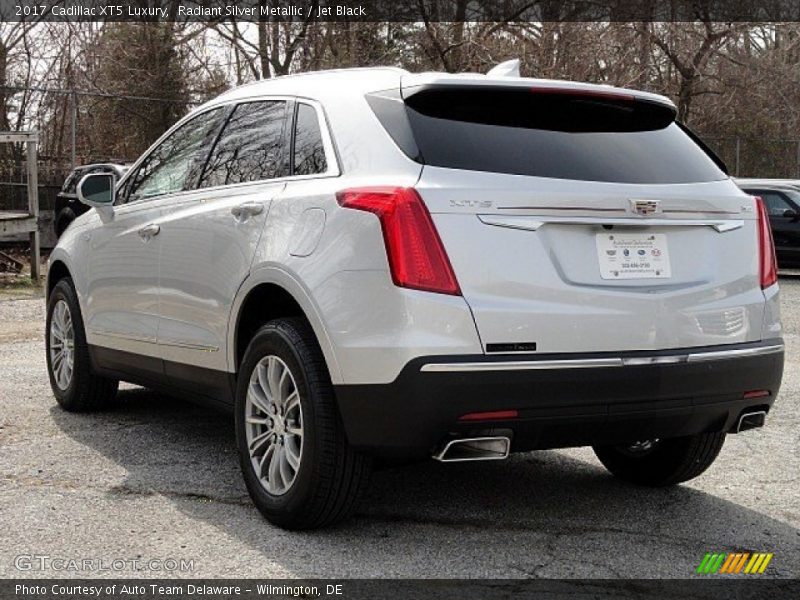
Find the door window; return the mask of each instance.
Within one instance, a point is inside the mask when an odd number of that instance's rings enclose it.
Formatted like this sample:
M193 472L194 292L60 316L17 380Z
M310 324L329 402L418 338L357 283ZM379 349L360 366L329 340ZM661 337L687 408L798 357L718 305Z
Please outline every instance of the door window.
M75 195L76 191L77 185L80 180L87 172L86 168L75 168L69 176L62 187L62 193L73 195Z
M202 164L201 160L219 123L223 109L217 108L203 113L193 118L177 129L147 156L133 175L129 178L123 193L124 201L130 202L185 190L192 188Z
M775 216L782 217L786 210L794 209L780 192L763 190L763 191L754 192L762 198L766 206L769 216Z
M198 187L210 187L276 178L288 175L288 152L283 142L286 112L286 101L259 101L239 104L232 113L210 155Z
M307 175L323 173L327 171L327 164L318 117L315 109L307 104L299 103L297 107L293 147L293 163L295 175Z

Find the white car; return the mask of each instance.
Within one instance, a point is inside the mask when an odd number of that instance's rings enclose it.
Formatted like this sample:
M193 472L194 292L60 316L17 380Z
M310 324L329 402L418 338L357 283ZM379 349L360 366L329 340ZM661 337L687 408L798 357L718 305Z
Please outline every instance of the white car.
M659 95L588 84L478 75L414 74L391 68L331 71L284 77L239 87L200 107L171 128L134 164L115 189L108 174L89 174L80 181L79 196L95 209L76 219L52 253L48 270L47 362L54 396L67 411L97 410L113 400L119 379L234 409L242 471L254 503L271 522L293 529L325 526L349 515L365 487L372 460L434 458L443 461L503 459L514 451L590 445L612 474L640 485L663 486L694 478L712 464L727 434L762 425L781 384L783 352L774 252L763 204L737 189L719 160L675 119L675 106Z

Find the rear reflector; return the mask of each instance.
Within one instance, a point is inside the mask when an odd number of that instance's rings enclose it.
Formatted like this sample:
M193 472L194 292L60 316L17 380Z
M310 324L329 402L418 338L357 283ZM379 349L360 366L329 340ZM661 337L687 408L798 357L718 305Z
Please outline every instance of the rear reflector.
M396 187L375 187L343 190L336 194L338 202L343 207L370 212L378 216L381 224L391 275L396 286L453 295L461 295L460 289L451 265L427 208L415 189Z
M759 266L760 272L760 281L762 289L769 287L777 282L777 264L774 243L768 215L765 204L761 198L756 196L756 203L758 219Z
M518 410L504 410L502 411L483 412L469 413L464 415L459 418L459 421L481 421L502 420L518 418Z
M750 399L766 397L770 395L770 392L767 390L754 390L743 393L743 399Z

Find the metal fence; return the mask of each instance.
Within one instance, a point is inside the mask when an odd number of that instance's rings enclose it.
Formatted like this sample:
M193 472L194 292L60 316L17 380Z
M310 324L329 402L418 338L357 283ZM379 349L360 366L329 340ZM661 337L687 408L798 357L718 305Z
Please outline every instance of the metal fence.
M22 128L40 131L40 151L38 161L39 183L39 202L42 212L52 210L57 195L67 176L76 165L96 162L131 161L138 156L111 156L99 153L91 144L90 135L81 135L85 119L95 108L96 103L106 100L132 101L143 106L142 112L163 103L178 103L190 107L198 103L190 100L119 94L52 87L38 87L0 86L0 91L5 97L11 112L9 117L12 122L17 120L13 110L24 101L27 108L26 117L21 124ZM0 157L0 210L18 210L27 206L25 173L26 167L24 154L13 150ZM54 130L58 130L64 141L58 145L59 150L54 150L48 142Z
M0 163L0 210L22 210L27 208L27 185L26 176L27 162L23 160L12 164ZM54 162L46 159L38 161L39 175L39 183L38 188L40 209L44 211L52 210L56 196L71 169L70 165L61 161Z
M777 178L793 178L800 179L800 140L760 138L718 137L711 135L699 135L720 157L727 165L732 176L740 177Z

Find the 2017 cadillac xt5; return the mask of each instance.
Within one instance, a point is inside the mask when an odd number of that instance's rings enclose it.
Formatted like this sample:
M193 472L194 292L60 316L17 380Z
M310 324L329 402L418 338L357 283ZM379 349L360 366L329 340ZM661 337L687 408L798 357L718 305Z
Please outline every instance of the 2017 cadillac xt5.
M109 174L88 174L79 184L80 199L94 208L67 229L50 258L48 278L47 360L54 397L68 411L99 409L113 399L119 379L232 408L244 479L255 504L272 523L295 529L324 526L348 516L365 487L372 459L436 458L443 461L500 459L515 451L590 445L614 476L652 487L678 483L701 474L715 459L727 434L762 425L781 384L783 352L774 251L763 203L737 189L719 160L681 123L670 100L653 94L588 84L478 75L414 74L391 68L332 71L284 77L239 87L200 107L170 129L135 163L115 188Z

